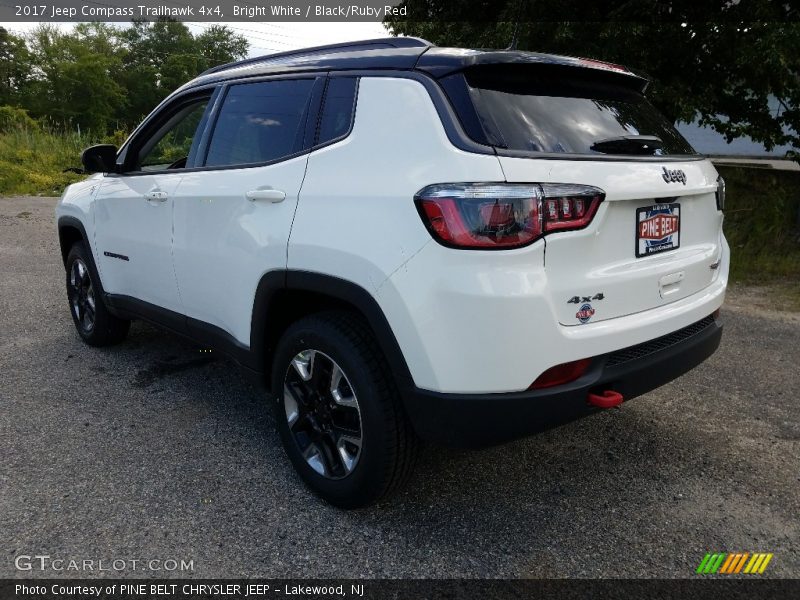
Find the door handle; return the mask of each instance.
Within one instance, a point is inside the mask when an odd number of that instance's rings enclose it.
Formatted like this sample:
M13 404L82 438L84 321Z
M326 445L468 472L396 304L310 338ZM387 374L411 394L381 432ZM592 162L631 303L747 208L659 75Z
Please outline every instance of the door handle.
M263 200L269 200L273 203L277 203L282 201L287 197L284 191L273 189L256 189L248 191L245 195L250 201Z
M144 198L149 201L163 202L168 199L168 194L163 191L151 191L144 194Z

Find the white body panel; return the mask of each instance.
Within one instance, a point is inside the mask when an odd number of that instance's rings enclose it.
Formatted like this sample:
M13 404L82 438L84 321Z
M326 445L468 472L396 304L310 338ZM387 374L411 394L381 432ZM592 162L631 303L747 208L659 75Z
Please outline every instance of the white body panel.
M97 196L94 209L96 234L96 258L104 289L108 293L130 296L176 312L183 312L176 282L172 258L173 197L183 174L177 172L167 174L105 177ZM163 199L154 200L146 199L146 193L159 192L166 195ZM106 252L124 256L129 260L108 256Z
M430 97L421 83L408 79L363 77L360 81L354 128L346 139L311 154L291 237L288 268L318 272L349 280L374 293L383 281L427 244L434 243L419 217L413 201L414 195L426 185L442 181L502 181L503 175L496 157L462 152L450 144Z
M607 193L594 220L583 230L547 235L546 271L548 275L548 294L558 320L561 324L578 326L580 322L575 315L579 307L566 301L572 297L604 294L604 300L590 303L595 311L590 322L632 314L670 303L698 292L712 283L720 271L709 268L721 258L722 249L720 234L723 214L717 210L715 197L717 174L709 160L668 163L670 169L680 169L686 173L686 184L664 182L661 162L536 160L500 157L508 181L525 182L579 183L598 187ZM665 202L680 204L680 248L667 252L636 258L636 209Z
M387 281L378 292L378 298L392 325L417 386L428 390L452 393L492 393L524 391L546 369L562 363L607 353L644 342L677 330L706 317L720 307L724 299L730 251L722 238L722 263L714 284L693 295L653 310L575 327L558 324L558 309L551 300L550 290L553 281L542 265L545 244L540 241L527 248L506 252L467 252L430 244Z
M244 346L250 345L250 327L256 288L262 275L269 270L285 269L287 243L307 160L307 155L271 165L248 168L187 172L175 195L174 257L177 280L186 315L222 328ZM279 199L282 192L286 199L276 202L270 198L248 200L246 193L257 190L275 190Z
M56 206L56 220L62 216L76 218L83 224L90 237L90 249L95 253L94 242L94 223L93 204L99 188L103 180L102 174L95 174L82 181L68 186L61 198Z
M689 183L668 186L661 177L661 163L571 161L500 158L508 182L582 183L606 190L607 197L591 224L581 231L553 233L525 248L502 252L454 250L435 243L428 245L380 288L377 298L388 315L418 388L447 393L496 393L525 391L541 373L553 366L618 350L662 336L698 321L715 311L723 303L729 265L729 250L721 231L722 215L715 207L716 172L707 160L669 164L684 169ZM634 258L635 207L656 203L653 199L679 195L683 196L685 236L678 250L639 259ZM592 304L599 312L588 324L577 326L576 305L566 303L573 295L591 295L603 291L606 299ZM660 294L663 275L682 271L687 274L674 295Z

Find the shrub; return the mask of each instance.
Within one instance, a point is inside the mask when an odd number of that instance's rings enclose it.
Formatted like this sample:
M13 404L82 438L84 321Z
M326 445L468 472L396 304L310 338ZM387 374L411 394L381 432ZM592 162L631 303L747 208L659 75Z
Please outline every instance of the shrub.
M118 148L124 143L128 136L128 132L123 130L117 129L111 135L107 135L103 138L101 143L108 144L112 144Z
M733 281L756 282L778 279L797 281L800 276L800 240L798 236L798 216L800 212L800 196L797 192L800 187L800 172L766 169L731 167L717 167L727 184L727 197L724 228L732 252L731 277Z
M9 106L0 106L0 133L8 132L17 129L30 129L34 130L39 128L37 122L30 117L25 109Z

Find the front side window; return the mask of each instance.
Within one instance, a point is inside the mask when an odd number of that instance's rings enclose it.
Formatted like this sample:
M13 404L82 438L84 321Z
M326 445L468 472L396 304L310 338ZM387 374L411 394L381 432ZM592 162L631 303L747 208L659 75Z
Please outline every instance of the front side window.
M137 170L146 171L155 171L185 168L193 146L197 143L202 121L208 104L208 98L191 102L177 110L140 149Z
M234 85L228 90L211 137L205 162L206 167L256 164L269 162L285 158L302 150L306 120L314 79L280 80Z

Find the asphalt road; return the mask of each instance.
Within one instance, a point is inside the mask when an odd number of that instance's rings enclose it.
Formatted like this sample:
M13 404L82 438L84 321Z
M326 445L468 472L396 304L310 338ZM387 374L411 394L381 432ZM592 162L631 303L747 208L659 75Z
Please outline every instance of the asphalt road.
M70 560L192 560L194 577L332 577L691 577L702 556L709 551L759 551L775 553L766 575L800 578L800 422L797 390L800 386L800 315L775 311L759 290L733 291L723 312L728 325L720 351L694 372L625 406L526 440L475 453L429 448L408 490L371 509L347 513L328 507L305 490L285 457L264 401L227 360L210 358L189 343L142 323L135 323L125 344L105 350L82 345L69 317L53 218L54 198L0 198L0 577L60 575L52 570L19 572L14 557L37 554ZM162 576L179 572L131 570L93 575Z

